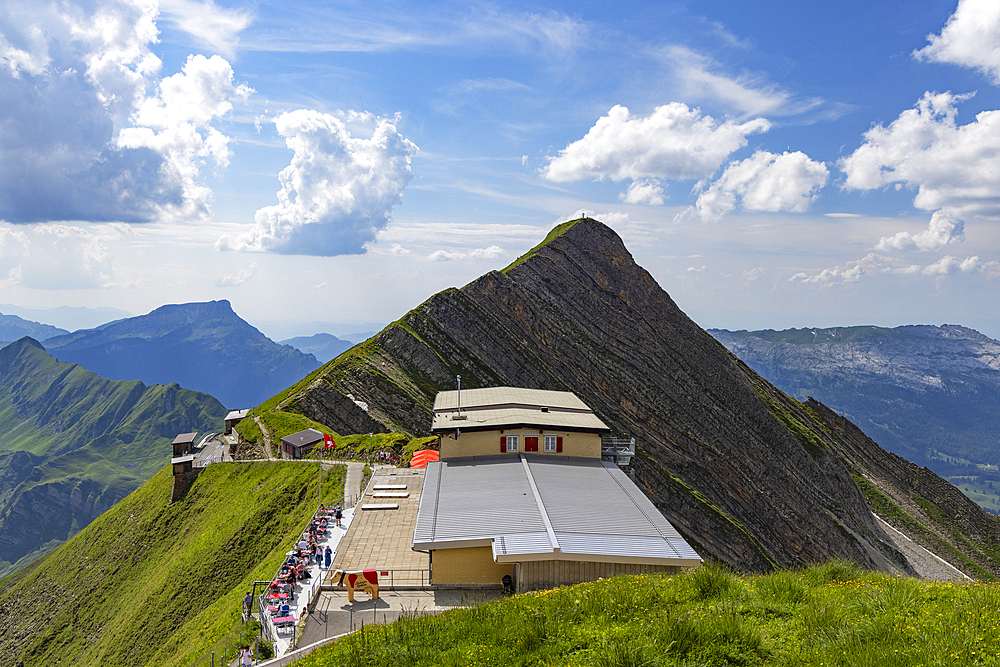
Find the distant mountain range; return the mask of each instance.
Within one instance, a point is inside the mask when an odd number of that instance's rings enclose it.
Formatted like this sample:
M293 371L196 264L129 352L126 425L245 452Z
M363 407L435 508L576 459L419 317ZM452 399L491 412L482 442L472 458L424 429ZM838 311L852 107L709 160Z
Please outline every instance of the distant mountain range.
M0 312L38 322L42 322L71 331L99 326L110 321L132 317L131 313L117 308L105 307L63 306L55 308L30 308L9 304L0 304Z
M11 342L27 336L39 341L45 340L60 335L68 334L68 331L49 325L23 319L15 315L0 314L0 342Z
M77 363L103 377L119 380L140 380L147 384L176 382L186 388L209 393L231 409L254 406L319 367L316 357L286 345L277 344L236 315L228 301L218 301L162 306L146 315L110 322L94 329L83 330L47 339L44 344L47 351L60 360Z
M281 341L280 344L294 347L305 353L314 355L320 363L326 363L354 345L351 341L338 338L331 334L321 333L310 336L297 337Z
M209 433L221 429L226 410L213 396L180 388L177 384L147 386L138 381L115 381L102 378L78 365L57 361L32 339L24 338L0 349L0 577L63 542L148 479L170 459L170 442L178 433L195 432Z
M750 331L712 330L708 331L744 362L788 394L802 401L810 395L846 416L887 449L944 474L954 474L963 463L1000 465L1000 343L974 330L955 325L884 328L871 326L829 328Z

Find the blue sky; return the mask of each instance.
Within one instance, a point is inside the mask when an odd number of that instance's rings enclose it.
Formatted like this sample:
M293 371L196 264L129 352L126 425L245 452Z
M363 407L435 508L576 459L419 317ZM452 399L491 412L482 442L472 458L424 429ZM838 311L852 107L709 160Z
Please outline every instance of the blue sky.
M139 315L165 303L229 298L237 312L275 339L326 331L337 334L391 321L433 293L507 264L540 240L554 224L585 212L611 225L666 291L702 326L731 328L958 323L1000 338L1000 234L1000 5L986 0L895 3L705 2L518 4L235 2L128 0L65 2L7 0L0 9L0 304L34 308L113 307Z

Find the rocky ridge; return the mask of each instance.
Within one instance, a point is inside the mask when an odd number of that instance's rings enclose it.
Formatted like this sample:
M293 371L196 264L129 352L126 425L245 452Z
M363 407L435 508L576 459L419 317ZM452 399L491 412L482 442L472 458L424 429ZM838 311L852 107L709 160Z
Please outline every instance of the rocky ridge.
M503 271L490 272L462 288L446 290L434 296L366 342L347 351L283 398L279 409L299 413L342 432L355 432L358 420L372 418L385 430L426 433L435 392L453 386L457 373L466 387L509 385L575 391L614 431L636 437L641 454L632 461L637 483L703 556L724 561L739 569L759 571L840 557L886 571L913 572L871 515L868 503L838 452L838 444L818 412L790 399L755 373L687 317L644 269L636 264L616 233L597 221L584 219L560 225L538 246ZM369 404L367 414L345 398L348 393Z

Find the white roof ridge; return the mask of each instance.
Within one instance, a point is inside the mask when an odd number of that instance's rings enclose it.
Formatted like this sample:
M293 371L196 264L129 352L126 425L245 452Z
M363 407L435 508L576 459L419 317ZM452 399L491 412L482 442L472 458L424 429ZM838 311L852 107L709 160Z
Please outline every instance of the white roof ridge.
M533 493L535 502L540 515L543 521L553 552L559 552L561 549L553 528L544 506L526 458L523 453L519 455L525 475Z

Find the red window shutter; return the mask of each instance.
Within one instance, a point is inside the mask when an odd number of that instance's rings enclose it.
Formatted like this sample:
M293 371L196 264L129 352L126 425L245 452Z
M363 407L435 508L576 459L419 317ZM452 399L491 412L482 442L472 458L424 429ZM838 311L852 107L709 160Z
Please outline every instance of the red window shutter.
M524 440L525 440L525 452L538 452L538 436L526 436Z
M500 450L502 453L507 451L506 450L506 436L501 436L500 446Z
M563 450L563 438L564 437L561 436L557 437L557 444L556 449L557 453L561 453Z

